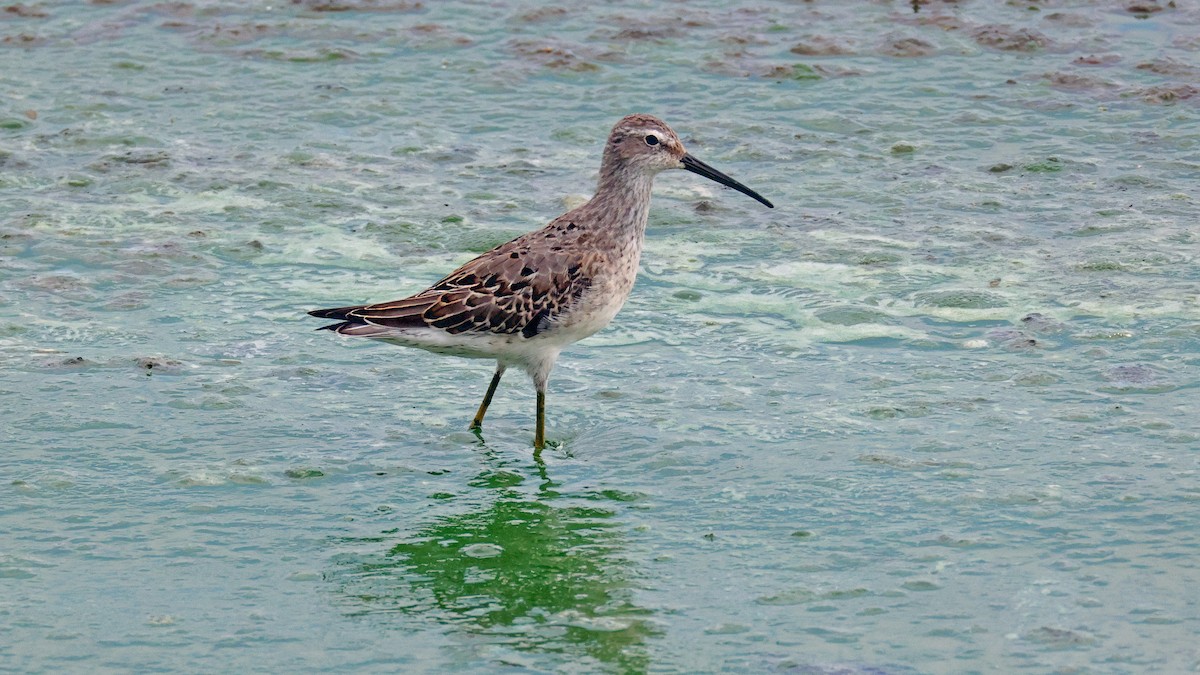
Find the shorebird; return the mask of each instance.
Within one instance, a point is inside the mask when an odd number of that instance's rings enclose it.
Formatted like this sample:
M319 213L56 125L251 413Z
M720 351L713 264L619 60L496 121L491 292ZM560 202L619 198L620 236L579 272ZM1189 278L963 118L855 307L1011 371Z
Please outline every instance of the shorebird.
M545 444L545 398L549 376L561 349L606 327L625 303L635 282L647 224L653 178L663 170L684 169L748 195L771 209L774 205L758 193L689 154L675 132L662 120L647 114L632 114L618 121L605 144L596 193L588 202L558 217L544 227L500 245L470 261L424 291L397 301L310 311L309 315L339 321L318 329L461 357L495 359L497 367L469 428L479 430L502 376L510 365L522 367L532 379L536 390L535 455Z

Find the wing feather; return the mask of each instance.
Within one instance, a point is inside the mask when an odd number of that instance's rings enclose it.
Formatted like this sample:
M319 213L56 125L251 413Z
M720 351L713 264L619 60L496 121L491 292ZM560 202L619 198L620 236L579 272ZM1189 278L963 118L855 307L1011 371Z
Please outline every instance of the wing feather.
M501 334L519 334L529 339L543 331L577 302L592 285L586 271L593 262L588 251L560 244L547 245L547 241L568 230L567 214L546 227L503 244L473 259L420 293L391 302L311 311L311 315L345 321L328 327L342 334L371 336L375 332L357 326L373 326L385 328L435 328L454 334L469 332Z

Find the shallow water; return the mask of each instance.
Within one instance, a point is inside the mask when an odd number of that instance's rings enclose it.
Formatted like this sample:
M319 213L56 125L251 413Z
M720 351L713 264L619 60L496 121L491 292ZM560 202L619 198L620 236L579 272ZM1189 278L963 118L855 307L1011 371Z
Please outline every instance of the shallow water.
M1197 369L1200 328L1196 182L1200 175L1200 13L1187 2L904 3L609 3L550 10L525 2L308 1L291 3L29 3L0 11L0 439L0 668L18 670L537 672L1176 672L1200 669ZM775 211L687 173L659 178L639 286L611 328L565 352L550 384L550 448L541 466L531 458L533 391L518 372L505 379L480 442L464 429L489 379L491 365L336 339L303 314L309 308L391 299L418 289L479 252L544 223L591 189L603 137L616 119L634 110L662 115L694 152L774 200Z

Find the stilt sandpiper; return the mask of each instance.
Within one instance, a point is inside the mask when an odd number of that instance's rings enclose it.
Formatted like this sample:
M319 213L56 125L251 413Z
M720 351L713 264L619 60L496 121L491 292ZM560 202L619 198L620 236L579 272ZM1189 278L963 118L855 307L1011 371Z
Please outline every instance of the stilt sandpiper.
M626 116L615 125L605 145L597 189L591 200L551 221L547 226L509 241L473 259L427 289L408 297L390 302L310 311L310 315L339 321L324 328L346 336L365 337L442 354L497 360L496 370L470 427L479 430L502 376L509 366L521 366L531 377L536 389L535 449L540 452L545 442L545 397L549 375L562 348L604 328L624 304L634 284L644 240L654 176L667 169L685 169L743 193L773 209L773 205L761 195L689 154L674 131L658 118L644 114Z

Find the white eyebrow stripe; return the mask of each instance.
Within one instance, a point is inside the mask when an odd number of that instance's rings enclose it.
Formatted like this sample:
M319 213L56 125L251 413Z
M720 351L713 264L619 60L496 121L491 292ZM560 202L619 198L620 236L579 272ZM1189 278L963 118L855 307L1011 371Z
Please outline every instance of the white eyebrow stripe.
M644 138L653 135L661 142L667 142L669 138L665 133L659 130L651 128L644 128L638 130Z

